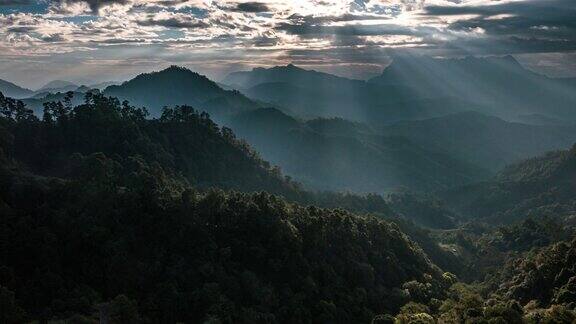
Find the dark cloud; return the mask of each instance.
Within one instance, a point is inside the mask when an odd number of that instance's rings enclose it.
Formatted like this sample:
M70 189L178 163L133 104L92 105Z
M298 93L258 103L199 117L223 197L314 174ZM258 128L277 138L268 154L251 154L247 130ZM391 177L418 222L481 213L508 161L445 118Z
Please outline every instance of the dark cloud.
M151 18L147 20L139 21L138 20L138 24L142 26L160 26L168 28L184 28L188 29L205 28L209 27L209 24L205 23L205 22L193 19L180 17L173 17L166 19L157 19Z
M242 3L238 3L233 9L233 11L241 12L254 13L270 12L271 10L265 3L259 2L244 2Z
M68 12L67 7L72 4L77 3L86 3L94 14L98 14L101 8L112 5L116 4L120 4L125 5L130 1L128 0L57 0L53 2L53 9L57 12L64 13Z
M381 20L386 20L390 17L384 17L379 15L365 14L355 14L347 13L340 15L319 16L307 15L306 16L295 14L291 15L288 19L291 24L298 25L321 25L330 23L335 22L349 22L358 21Z
M0 0L0 6L11 6L26 5L30 5L34 4L34 1L30 0Z
M143 43L147 40L143 39L135 39L115 38L108 38L110 39L106 39L97 41L93 41L93 43L102 44L111 44L109 45L120 44L139 43Z
M392 24L360 25L361 24L336 26L332 25L329 26L304 23L300 24L281 23L276 26L276 30L284 31L290 34L297 35L304 37L339 36L368 36L391 35L410 35L414 36L423 35L432 32L431 30L424 30L421 28L415 28Z
M472 15L476 17L455 21L447 27L451 30L458 31L481 31L486 35L481 39L465 39L460 41L468 44L481 43L486 47L488 41L502 48L508 48L508 50L533 52L544 51L558 51L573 50L576 46L576 3L572 0L526 0L528 1L501 3L481 6L430 6L425 9L427 16L443 16Z
M50 43L66 41L66 40L62 35L58 34L52 34L54 35L50 35L40 38L45 42L50 42Z
M28 33L33 31L36 30L36 27L30 26L19 26L15 27L12 27L8 28L8 32L13 33Z

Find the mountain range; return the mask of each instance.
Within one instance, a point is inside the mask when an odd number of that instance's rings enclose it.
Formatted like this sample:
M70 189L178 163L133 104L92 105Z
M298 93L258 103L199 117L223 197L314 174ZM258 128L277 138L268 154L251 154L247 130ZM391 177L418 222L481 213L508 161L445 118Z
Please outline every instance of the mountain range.
M418 121L404 121L382 128L383 133L389 136L401 136L409 139L425 147L445 152L451 156L456 157L494 172L500 171L504 166L535 156L539 155L551 150L564 149L571 146L576 140L576 126L540 125L532 125L506 121L500 118L476 112L469 111Z
M267 69L257 68L251 71L232 73L222 81L239 89L249 97L271 103L301 117L339 117L366 122L376 125L388 124L403 120L415 120L441 116L451 113L471 110L500 117L512 121L518 121L521 115L540 114L549 118L576 121L576 112L573 107L576 100L575 85L568 80L548 78L526 69L511 56L478 58L474 57L459 59L439 59L410 56L397 56L380 76L367 81L352 80L314 71L305 70L292 65Z
M152 117L160 117L164 106L187 105L210 114L219 124L229 126L241 137L247 140L265 158L280 166L289 175L313 189L381 193L404 186L416 190L441 190L487 178L506 165L552 150L566 148L576 140L576 127L570 125L570 120L552 112L514 111L516 118L523 119L524 123L510 121L500 115L512 116L504 111L496 113L497 107L479 99L479 95L451 96L446 89L451 82L431 82L436 76L443 80L455 74L472 81L481 92L490 90L480 86L486 82L514 93L516 86L506 87L499 79L506 76L526 83L548 85L544 90L548 91L552 84L569 87L570 82L543 77L525 69L512 58L430 59L409 57L397 59L378 77L368 81L353 80L299 68L293 65L230 74L223 82L243 91L226 90L206 77L184 68L173 66L162 71L142 74L124 83L106 87L102 93L148 109ZM46 102L63 100L64 93L42 94L22 100L40 116ZM71 104L81 105L88 87L76 87ZM557 100L570 101L571 97L567 96Z
M423 147L403 137L386 137L374 132L364 125L350 122L340 119L316 119L304 122L293 118L274 108L265 108L243 113L232 119L229 125L241 137L247 140L266 159L281 166L284 172L313 189L358 192L382 192L404 186L417 190L432 190L451 187L476 181L488 175L487 171L470 163L466 163L440 152Z

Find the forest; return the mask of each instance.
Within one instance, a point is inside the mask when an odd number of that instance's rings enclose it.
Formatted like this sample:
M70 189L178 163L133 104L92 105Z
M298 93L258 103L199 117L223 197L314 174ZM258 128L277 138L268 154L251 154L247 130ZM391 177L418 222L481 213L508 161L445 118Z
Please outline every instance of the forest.
M576 320L576 249L570 216L574 206L572 187L576 168L576 150L557 152L510 166L490 182L467 186L457 192L446 190L428 196L408 190L387 195L309 191L269 163L229 128L218 126L208 115L189 106L165 107L159 117L149 118L148 110L90 91L79 106L71 103L71 92L62 101L45 103L41 119L18 100L0 95L0 223L0 322L98 323L103 318L112 323L567 323ZM542 209L551 211L545 217L527 217ZM474 218L461 217L466 209L478 211ZM505 196L494 194L494 187L506 192ZM481 204L490 207L484 210L473 207ZM523 214L524 221L514 222Z

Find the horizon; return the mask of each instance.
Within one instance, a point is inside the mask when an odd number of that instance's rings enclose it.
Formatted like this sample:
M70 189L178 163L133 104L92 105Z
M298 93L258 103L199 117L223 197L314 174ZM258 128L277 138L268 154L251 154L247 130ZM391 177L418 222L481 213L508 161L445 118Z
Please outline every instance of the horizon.
M150 70L138 71L124 78L94 80L85 79L46 79L45 83L39 82L33 83L37 86L29 86L12 81L8 78L3 78L0 73L0 79L9 82L25 89L31 90L35 92L40 92L45 89L50 90L47 86L53 82L69 82L79 87L84 86L88 87L105 83L116 83L120 84L131 80L140 75L164 71L172 66L182 67L206 77L211 80L219 84L228 85L224 82L227 76L235 73L244 72L250 72L259 69L269 69L283 67L293 66L306 71L311 71L323 73L351 80L366 81L379 76L394 62L392 57L388 65L382 66L380 71L373 73L363 78L356 78L343 73L336 73L320 66L319 69L314 66L304 66L296 64L292 62L283 65L265 66L255 66L238 70L232 70L216 78L208 73L202 73L200 69L198 70L193 67L175 64L169 64L160 68L151 68ZM457 60L469 58L502 58L510 56L519 63L522 68L553 79L560 79L576 77L571 75L567 76L563 75L550 75L541 70L537 70L525 65L513 55L489 55L485 56L469 56L450 58L446 58L440 57L431 59L442 60ZM421 58L426 56L419 56Z

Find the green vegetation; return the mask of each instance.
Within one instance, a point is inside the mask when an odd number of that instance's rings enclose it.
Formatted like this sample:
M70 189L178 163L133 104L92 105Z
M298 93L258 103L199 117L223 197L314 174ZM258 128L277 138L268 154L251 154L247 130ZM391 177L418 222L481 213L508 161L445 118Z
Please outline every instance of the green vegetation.
M45 116L41 121L18 102L2 97L1 142L0 202L2 258L0 269L1 299L11 311L4 316L9 323L27 319L95 318L104 314L116 322L196 322L201 321L246 322L368 322L378 313L394 313L411 298L400 287L406 282L418 281L436 288L433 295L441 294L446 283L439 269L394 225L369 216L355 216L341 209L334 210L300 206L264 192L252 194L218 190L196 191L189 183L203 187L216 185L245 191L258 187L297 199L303 192L263 161L227 129L219 129L207 116L185 106L165 110L159 119L146 120L146 111L96 94L88 94L84 105L72 107L65 102L45 104ZM375 212L388 207L379 196L358 197L325 193L317 196L320 205L332 205L341 198L351 208Z
M576 173L576 147L570 150L551 152L542 156L524 161L506 168L495 178L491 181L446 191L439 194L446 201L448 205L469 219L483 219L488 222L497 223L510 223L522 220L530 216L539 217L545 216L561 218L572 218L576 211L576 198L574 194L573 178Z
M576 320L576 242L570 213L551 212L569 210L573 200L574 150L554 153L510 167L492 182L440 194L453 198L445 204L433 196L403 191L387 196L307 191L265 160L227 127L219 128L207 115L187 106L164 108L159 118L149 119L147 110L90 91L82 104L76 106L70 93L60 102L45 102L41 120L20 101L0 96L0 323L60 321L68 323L95 323L104 318L112 323L570 323ZM306 126L332 134L345 127L351 135L359 130L355 124L317 120ZM468 202L486 201L498 213L476 219L462 212ZM485 196L487 188L509 188L508 197L527 202L510 212L508 202L499 205L498 196ZM494 222L494 217L515 217Z

